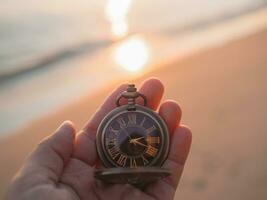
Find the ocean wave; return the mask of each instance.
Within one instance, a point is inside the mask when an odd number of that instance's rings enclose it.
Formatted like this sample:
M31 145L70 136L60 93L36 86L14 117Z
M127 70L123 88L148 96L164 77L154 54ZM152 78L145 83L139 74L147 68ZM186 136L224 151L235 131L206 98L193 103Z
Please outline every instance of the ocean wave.
M79 56L80 56L86 53L91 53L102 48L106 47L112 43L112 41L110 40L103 40L99 41L89 42L73 46L55 51L52 53L48 53L41 57L38 57L21 65L15 66L10 69L0 73L0 82L4 82L11 79L15 78L18 76L29 73L34 71L43 70L44 68L48 68L54 66L51 64L55 64L64 60L73 58Z

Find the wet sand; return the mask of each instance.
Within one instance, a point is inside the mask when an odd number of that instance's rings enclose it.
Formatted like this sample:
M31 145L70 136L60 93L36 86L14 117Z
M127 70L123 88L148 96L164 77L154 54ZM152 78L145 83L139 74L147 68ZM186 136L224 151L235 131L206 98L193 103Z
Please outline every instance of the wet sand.
M179 188L176 195L176 199L243 199L267 199L267 183L266 136L267 130L265 121L267 117L267 77L267 30L222 46L204 51L183 59L168 63L164 66L133 81L139 84L147 77L154 76L162 80L166 88L164 99L173 99L179 102L183 110L183 122L191 127L193 132L193 140L192 149ZM25 157L41 139L51 133L62 121L67 119L72 120L79 129L93 113L109 92L115 87L115 83L100 90L93 95L89 95L50 115L37 120L8 137L4 138L0 141L0 161L1 165L0 176L0 198L10 179L18 169Z

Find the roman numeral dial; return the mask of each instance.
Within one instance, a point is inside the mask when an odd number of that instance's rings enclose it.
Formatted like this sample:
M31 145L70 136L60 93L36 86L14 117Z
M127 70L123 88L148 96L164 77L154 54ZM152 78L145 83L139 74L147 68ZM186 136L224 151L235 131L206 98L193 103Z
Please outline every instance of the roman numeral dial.
M127 125L123 117L121 117L117 119L117 121L121 129L125 128Z
M152 136L148 135L146 139L147 143L150 144L159 144L160 142L160 137L158 136Z
M157 153L158 149L150 145L147 147L147 148L145 153L150 156L152 157L156 157L155 156Z
M120 154L119 158L118 158L117 162L120 166L125 167L128 157L124 155Z
M114 146L110 148L109 147L108 151L110 155L112 158L113 159L115 159L119 154L120 156L120 150L116 147L118 146Z
M104 135L103 142L104 140L105 157L108 161L111 166L117 167L136 168L146 166L152 166L156 163L160 156L162 149L163 136L161 131L160 126L154 118L150 116L145 113L134 111L128 111L114 117L113 119L109 121L104 131Z
M132 168L136 168L137 166L136 158L130 158L130 167Z
M153 124L152 126L146 129L146 133L148 134L154 132L152 131L156 130L156 128Z

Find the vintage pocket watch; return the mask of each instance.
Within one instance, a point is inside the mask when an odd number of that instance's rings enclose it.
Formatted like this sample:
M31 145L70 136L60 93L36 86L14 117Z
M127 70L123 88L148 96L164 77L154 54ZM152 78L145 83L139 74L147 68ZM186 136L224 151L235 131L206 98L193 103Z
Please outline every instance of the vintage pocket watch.
M126 90L117 97L117 107L105 116L98 128L96 138L96 145L98 154L101 161L102 161L103 167L95 172L95 177L109 183L127 183L139 185L149 183L169 175L170 171L161 167L168 155L169 151L169 135L167 126L161 117L155 112L147 107L146 108L147 101L145 96L137 91L134 85L130 84ZM135 100L140 97L143 98L143 106L135 103ZM122 98L124 98L128 101L126 105L121 105Z

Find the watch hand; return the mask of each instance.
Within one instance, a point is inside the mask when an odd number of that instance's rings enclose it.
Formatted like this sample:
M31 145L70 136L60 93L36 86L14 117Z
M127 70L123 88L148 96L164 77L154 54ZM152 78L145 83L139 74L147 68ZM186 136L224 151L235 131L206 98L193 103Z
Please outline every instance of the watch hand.
M132 140L137 141L144 138L144 135L143 137L135 138Z
M139 140L144 138L144 136L142 137L131 139L130 138L130 143L134 143L132 144L136 145L136 142Z
M134 144L138 144L145 147L149 147L148 146L142 143L135 140L133 142Z
M134 143L133 142L141 139L145 137L138 137L140 138L135 138L131 139L130 143Z

